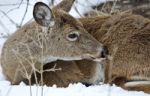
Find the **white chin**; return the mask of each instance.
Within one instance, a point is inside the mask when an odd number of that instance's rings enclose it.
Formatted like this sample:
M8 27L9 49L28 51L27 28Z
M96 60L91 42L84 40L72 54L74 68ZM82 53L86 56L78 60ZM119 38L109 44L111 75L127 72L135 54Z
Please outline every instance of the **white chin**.
M50 56L46 58L44 58L40 61L44 64L45 64L58 60L69 61L78 60L82 60L82 58L78 57L54 57Z
M97 58L92 61L99 62L104 62L102 61L106 60L106 58Z
M71 57L67 58L61 58L59 59L58 57L58 60L70 61L77 60L82 60L82 58L78 57Z

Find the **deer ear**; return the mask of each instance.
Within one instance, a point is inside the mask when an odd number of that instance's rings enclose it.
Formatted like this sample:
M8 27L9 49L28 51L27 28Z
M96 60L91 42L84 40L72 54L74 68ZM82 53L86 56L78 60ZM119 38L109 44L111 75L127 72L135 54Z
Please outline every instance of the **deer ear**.
M36 22L41 25L47 27L50 25L51 21L53 22L53 15L51 9L45 4L41 2L37 2L34 7L33 12L33 16Z

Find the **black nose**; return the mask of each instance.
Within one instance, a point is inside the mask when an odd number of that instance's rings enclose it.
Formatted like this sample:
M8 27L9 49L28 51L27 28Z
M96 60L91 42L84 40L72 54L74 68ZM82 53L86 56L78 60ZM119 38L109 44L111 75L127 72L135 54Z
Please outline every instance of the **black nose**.
M107 46L103 46L103 48L101 54L101 58L106 58L109 53L108 50Z

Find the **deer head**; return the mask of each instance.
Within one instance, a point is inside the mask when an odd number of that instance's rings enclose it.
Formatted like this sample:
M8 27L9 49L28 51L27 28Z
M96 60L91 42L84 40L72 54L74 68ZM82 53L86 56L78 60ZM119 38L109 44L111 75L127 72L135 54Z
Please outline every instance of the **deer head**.
M36 3L34 7L33 14L35 21L40 25L46 28L47 38L47 40L45 46L48 46L47 51L44 52L44 58L42 59L44 63L50 62L48 61L51 60L53 61L52 58L55 60L57 59L62 60L75 60L88 59L92 59L96 60L102 58L104 58L104 54L103 45L101 44L95 39L85 30L80 22L81 21L79 21L67 13L70 9L72 7L64 6L63 5L64 2L68 3L64 0L63 3L61 3L52 9L51 9L45 4L41 2ZM71 6L73 2L70 1L69 6L71 3ZM64 8L59 8L62 7ZM73 1L75 0L71 0Z
M33 22L24 26L9 37L7 41L5 42L2 53L2 63L3 72L7 78L9 80L13 83L11 84L17 84L25 78L29 78L35 69L41 69L43 66L43 64L47 64L53 61L60 60L68 61L72 60L76 60L87 59L99 61L103 60L105 57L105 51L102 44L100 43L86 31L83 27L82 23L67 13L71 8L72 4L74 0L64 0L62 2L52 9L51 9L45 4L41 2L36 3L34 7L33 14L33 16L36 22Z

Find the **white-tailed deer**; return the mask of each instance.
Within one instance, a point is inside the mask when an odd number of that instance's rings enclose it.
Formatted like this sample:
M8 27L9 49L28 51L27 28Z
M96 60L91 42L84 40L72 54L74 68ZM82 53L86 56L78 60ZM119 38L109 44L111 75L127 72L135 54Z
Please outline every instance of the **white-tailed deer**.
M18 84L22 81L26 79L30 79L32 74L37 75L36 72L43 74L43 67L44 65L57 60L61 60L73 62L70 60L81 60L83 59L100 61L104 59L105 58L103 45L100 43L84 29L82 23L67 13L69 11L74 0L64 0L58 5L52 9L51 9L45 4L41 2L36 3L34 7L33 14L35 21L37 21L26 25L11 35L5 43L2 52L1 63L3 71L3 72L6 77L12 84ZM62 68L66 68L66 70L61 71L59 76L56 75L59 75L54 73L54 77L52 72L49 73L49 74L51 78L49 78L45 75L40 79L47 78L51 80L47 80L48 82L42 80L41 82L48 85L57 83L58 82L61 86L65 86L65 82L59 83L61 82L59 79L63 80L63 77L61 76L61 72L64 72L64 74L68 71L67 75L70 72L70 77L67 78L68 75L66 77L69 83L70 82L77 82L81 80L83 74L81 74L79 68L77 68L75 64L70 65L67 63L63 65L62 64ZM55 64L50 64L48 68L52 68L55 66L51 67L50 66L54 65ZM38 82L38 76L35 76L35 77L37 81L35 82ZM60 63L58 67L60 67L61 65ZM71 71L68 72L69 68Z
M150 20L143 17L139 15L132 15L134 14L123 12L125 13L121 13L111 16L101 16L89 17L81 18L80 20L82 23L85 29L99 41L103 43L108 48L109 54L111 57L111 59L106 61L108 63L106 64L105 65L105 82L114 83L127 89L132 90L142 90L146 92L150 92Z
M129 90L138 90L150 93L150 20L143 17L139 15L134 15L130 13L126 13L121 13L111 16L97 16L81 18L79 19L82 23L85 29L99 41L106 46L107 46L109 53L110 57L111 58L107 59L106 64L100 66L96 66L96 63L90 60L88 61L89 60L74 61L75 65L80 69L80 71L84 77L80 81L83 82L91 84L97 84L96 80L98 81L102 80L106 83L115 84ZM58 63L63 65L64 64L68 62L63 61L59 61ZM105 74L102 73L105 68ZM99 78L95 78L98 77L99 75ZM103 79L99 79L102 78L103 76Z
M141 16L135 15L128 13L121 13L111 16L100 16L80 18L79 21L75 19L62 10L70 9L74 0L64 0L64 5L62 1L62 3L52 9L52 12L55 19L51 19L51 24L49 21L50 18L44 17L41 12L42 11L37 12L37 16L34 17L46 18L46 21L41 21L42 19L34 19L40 24L45 25L49 25L48 29L52 28L51 34L51 38L45 39L43 45L52 50L57 53L53 53L47 49L43 49L44 52L39 56L45 56L45 54L49 54L51 58L42 60L42 63L50 63L45 65L43 69L53 68L53 64L54 66L56 62L58 68L60 67L67 70L58 71L54 72L43 72L43 78L44 84L50 85L58 83L58 85L65 86L70 82L74 82L79 81L87 83L96 84L100 81L105 80L106 83L114 83L124 88L134 90L142 90L146 92L150 92L150 20L145 18ZM38 32L34 29L38 26L34 23L26 26L22 29L15 33L6 43L3 49L2 60L2 65L3 71L7 77L14 77L13 70L18 68L16 66L18 62L15 58L15 56L19 57L19 60L23 59L26 63L22 63L20 60L19 66L28 67L29 72L33 68L39 69L38 65L41 66L41 62L35 64L34 63L35 67L31 67L32 63L27 61L37 61L41 60L41 57L34 59L34 57L38 57L33 54L32 52L38 53L38 46L34 46L34 48L26 48L24 45L28 42L32 42L34 39L29 39L33 33L38 34L42 30L39 25ZM98 64L94 61L95 57L105 57L104 50L102 52L102 46L98 44L98 42L93 39L91 40L92 37L87 33L82 31L84 35L88 35L88 39L81 36L78 36L78 32L75 36L72 35L71 37L81 37L79 39L73 38L75 39L68 39L72 41L77 40L77 42L72 42L70 45L70 41L65 40L67 36L63 34L68 33L70 27L72 29L84 30L85 29L92 35L100 42L105 45L108 49L110 57L106 62L106 64ZM81 55L87 54L87 53L91 55L91 52L95 54L100 54L100 56L94 55L90 56L91 60L85 60L90 58ZM79 50L80 53L79 58L81 56L85 58L76 59L76 54ZM53 47L48 43L52 41L54 43L58 45ZM52 35L57 33L53 33L54 28L56 32L62 33L61 35L58 33L56 37ZM25 58L17 54L21 52L24 52L20 54L27 54ZM54 58L51 57L58 57L56 58L64 61L54 61ZM21 79L17 78L19 83L23 78L21 73L20 74ZM41 10L46 9L42 5L41 7L37 7ZM56 43L57 37L61 37L60 41ZM66 61L69 56L70 60L76 60L74 61ZM81 38L83 38L82 41L85 41L85 43L81 43ZM28 32L29 36L25 37L24 35L27 34ZM40 40L42 40L37 38L33 41ZM34 43L27 43L29 44L33 46ZM10 50L15 49L15 51L11 52ZM101 49L98 53L97 48ZM27 31L32 29L33 32ZM48 38L44 34L44 38ZM78 51L74 52L75 48ZM105 68L105 74L103 74L104 70ZM16 48L16 45L20 48ZM80 51L84 50L84 52L80 52ZM68 7L63 7L66 5ZM66 29L68 31L63 31ZM38 42L34 44L39 44ZM28 51L23 51L26 49ZM20 46L23 46L22 49ZM52 21L54 21L54 25ZM19 35L22 33L23 35ZM20 69L22 71L24 69ZM50 40L47 42L45 41ZM10 55L9 50L11 53Z

